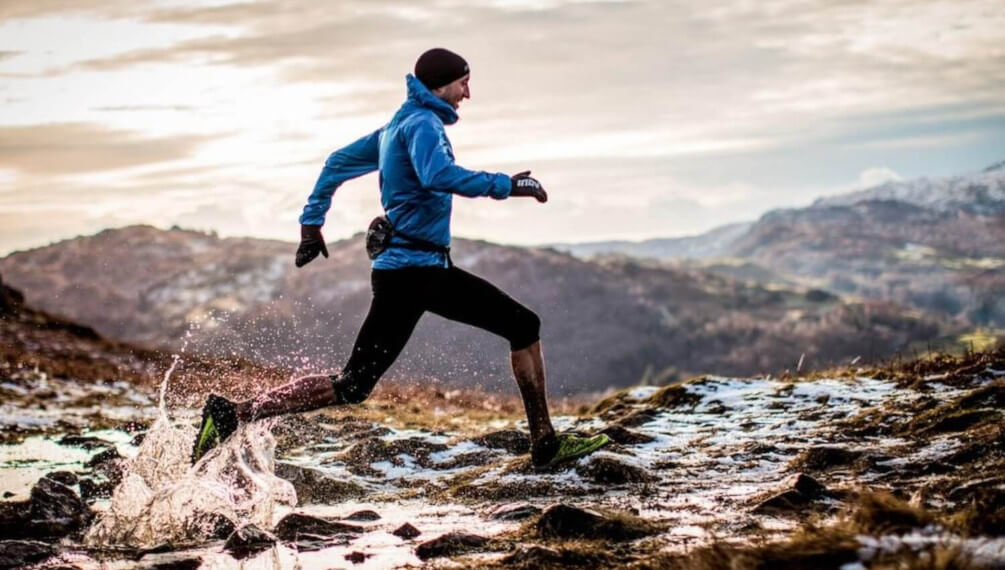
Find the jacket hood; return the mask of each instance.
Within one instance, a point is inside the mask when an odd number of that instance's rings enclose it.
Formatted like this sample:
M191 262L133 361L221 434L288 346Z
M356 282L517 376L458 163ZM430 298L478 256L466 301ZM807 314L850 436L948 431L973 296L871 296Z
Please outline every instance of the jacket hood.
M419 80L412 74L406 75L407 95L407 100L431 110L442 120L444 124L449 125L456 123L459 117L455 109L446 102L435 95Z

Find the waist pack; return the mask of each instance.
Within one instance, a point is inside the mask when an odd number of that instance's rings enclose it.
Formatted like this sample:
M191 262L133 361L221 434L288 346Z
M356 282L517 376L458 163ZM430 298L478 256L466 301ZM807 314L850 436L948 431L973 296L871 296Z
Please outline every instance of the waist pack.
M367 231L365 243L368 257L372 260L389 248L397 248L442 253L449 256L450 248L436 244L426 240L408 235L394 228L390 221L384 216L378 216L371 222ZM405 240L405 243L391 243L394 237Z

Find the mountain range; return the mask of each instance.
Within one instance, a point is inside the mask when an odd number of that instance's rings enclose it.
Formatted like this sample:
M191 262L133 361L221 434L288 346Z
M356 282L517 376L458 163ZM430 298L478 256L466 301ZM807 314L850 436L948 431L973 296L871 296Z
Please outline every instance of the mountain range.
M720 227L698 236L630 242L602 242L551 246L584 257L608 254L639 256L694 268L704 268L763 283L819 288L837 294L889 301L953 319L972 327L1005 328L1005 160L981 171L957 176L893 181L868 189L819 199L807 208L772 210L754 222Z
M548 248L522 248L458 239L452 245L455 264L489 279L541 314L550 388L556 395L589 392L644 382L665 383L708 371L744 375L811 369L856 359L875 360L961 332L957 323L924 315L889 302L847 299L816 288L765 286L702 269L663 266L627 258L586 261ZM0 260L4 281L21 290L30 304L87 325L108 338L195 354L245 358L294 373L337 370L346 358L370 301L369 268L360 236L329 244L330 258L322 258L299 270L293 266L294 243L245 238L227 238L188 230L130 226L12 254ZM505 385L512 391L507 342L482 331L427 315L389 377L495 389Z

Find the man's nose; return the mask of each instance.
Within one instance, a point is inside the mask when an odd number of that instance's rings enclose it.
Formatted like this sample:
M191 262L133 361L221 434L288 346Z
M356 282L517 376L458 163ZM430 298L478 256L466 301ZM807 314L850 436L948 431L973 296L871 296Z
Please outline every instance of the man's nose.
M470 88L467 86L465 86L463 94L464 98L469 98L471 97L470 92Z

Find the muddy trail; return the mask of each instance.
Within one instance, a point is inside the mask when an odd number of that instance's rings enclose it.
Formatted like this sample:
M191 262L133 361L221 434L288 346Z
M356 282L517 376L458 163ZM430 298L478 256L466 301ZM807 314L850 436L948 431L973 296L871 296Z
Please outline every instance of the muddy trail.
M194 409L176 406L160 413L158 390L120 383L78 382L27 369L6 370L0 388L0 495L0 567L35 565L42 568L390 568L408 566L457 567L814 568L1005 568L1005 350L957 357L939 356L883 368L843 370L801 378L752 379L705 376L674 386L632 388L554 419L558 430L608 434L614 443L600 452L564 466L538 471L530 467L526 427L515 407L487 406L459 393L437 393L438 397L381 399L354 408L291 416L244 426L226 444L193 467L187 462L196 421Z

